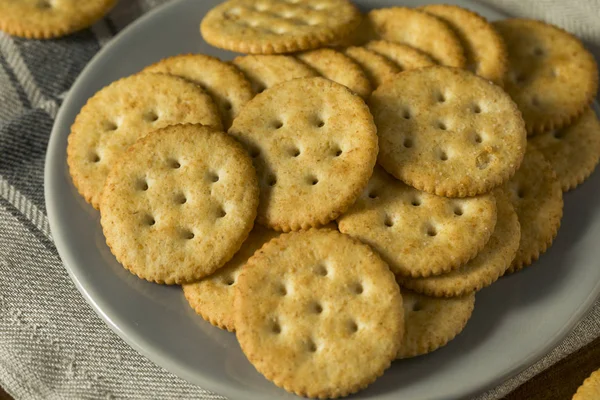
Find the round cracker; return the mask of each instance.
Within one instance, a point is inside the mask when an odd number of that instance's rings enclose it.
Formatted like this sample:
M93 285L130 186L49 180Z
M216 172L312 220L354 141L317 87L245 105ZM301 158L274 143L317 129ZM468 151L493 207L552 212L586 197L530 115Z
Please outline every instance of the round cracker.
M461 297L447 298L438 298L422 295L406 290L402 290L404 313L405 331L400 349L397 355L398 359L409 358L429 353L445 345L452 340L463 330L471 316L474 308L475 298L474 294Z
M457 268L476 256L486 243L494 230L497 216L494 196L489 194L465 199L450 199L419 191L391 177L380 168L376 168L364 192L347 212L338 219L339 230L358 239L374 248L390 266L393 272L400 275L412 277L425 277L442 274Z
M255 368L268 379L289 392L308 397L333 398L348 395L365 387L379 377L397 355L403 331L402 297L393 275L385 263L367 246L335 230L312 230L305 232L296 232L282 235L267 244L249 260L238 279L238 288L235 298L235 322L238 340L243 351Z
M403 72L381 86L371 95L370 103L380 139L379 163L391 174L417 189L446 197L464 197L485 193L509 179L519 167L526 148L526 133L524 124L516 105L502 89L488 81L465 70L436 66Z
M521 228L521 235L519 248L516 256L507 272L515 272L533 263L550 247L559 229L563 213L563 194L560 185L550 164L539 151L529 146L521 167L510 181L506 185L505 190L510 197L518 216Z
M500 35L486 19L474 12L458 6L441 4L434 4L421 7L420 9L441 19L451 27L458 37L464 49L466 58L466 65L469 70L486 79L490 80L496 84L502 86L504 77L507 70L508 59L506 47Z
M229 0L211 9L202 20L200 27L201 34L208 43L217 47L241 53L264 54L286 53L314 49L343 38L360 24L361 14L351 2L346 0L300 0L296 1L264 0Z
M435 65L435 62L426 54L405 44L391 42L382 40L368 42L365 46L368 49L382 55L392 62L402 71L426 67Z
M517 215L507 196L501 189L496 189L495 193L498 217L494 232L482 251L478 253L475 258L459 268L443 275L414 279L403 277L398 277L398 281L402 286L426 295L440 297L450 297L468 295L476 292L490 285L503 275L510 266L519 247L520 237L520 227Z
M180 77L197 84L210 95L219 109L223 126L226 130L242 107L254 96L250 83L237 68L214 57L201 54L184 54L167 58L145 68L142 72L163 73Z
M372 90L370 82L362 68L348 57L341 53L331 49L319 49L298 54L297 57L303 62L310 66L322 76L345 86L362 97L367 98L370 94Z
M251 83L254 93L261 93L266 89L271 87L279 83L285 82L293 79L319 76L317 72L303 63L291 56L275 55L250 55L236 57L233 61L234 65L241 70Z
M240 249L224 266L211 275L204 278L197 282L181 285L186 299L195 312L214 326L233 332L235 331L234 318L234 295L237 285L237 279L242 269L250 257L266 243L277 236L277 232L255 225Z
M522 113L530 134L559 129L569 124L586 110L598 90L598 70L593 55L585 49L581 41L569 33L557 27L540 21L523 19L508 19L494 22L494 26L503 38L508 50L509 68L504 87L518 105Z
M573 397L572 400L596 400L600 398L600 369L591 374L588 378L586 378Z
M461 68L465 67L466 63L464 51L458 37L446 23L434 16L418 10L404 7L393 7L373 10L366 15L371 21L373 28L379 37L389 41L407 44L426 53L437 62L443 65Z
M80 194L98 210L103 187L106 177L118 158L139 138L154 130L173 124L184 123L198 123L221 129L221 123L218 110L211 98L198 86L181 78L160 74L152 74L148 73L131 76L114 82L102 89L89 99L76 118L68 139L67 160L71 177Z
M537 148L552 165L563 191L566 192L575 188L589 177L594 170L600 159L600 124L593 108L589 108L571 125L556 131L550 131L539 134L529 139L529 143Z
M154 132L137 141L123 154L108 175L101 204L101 224L108 245L119 262L127 269L141 278L158 283L179 284L191 282L209 275L225 264L237 252L252 229L258 204L258 184L251 160L241 145L225 133L200 125L173 125Z
M60 37L81 30L90 26L100 19L116 4L117 0L65 0L58 1L44 0L0 0L0 30L12 35L33 39L46 39Z
M371 88L376 88L384 82L393 78L398 73L402 71L389 60L377 53L362 47L350 47L344 50L344 53L362 68L371 83Z
M351 205L364 189L372 172L377 156L377 138L376 129L368 108L361 98L342 85L320 77L291 80L266 90L250 101L234 121L229 133L245 145L254 159L260 181L261 195L258 217L260 223L276 230L284 231L304 229L325 224L335 219Z

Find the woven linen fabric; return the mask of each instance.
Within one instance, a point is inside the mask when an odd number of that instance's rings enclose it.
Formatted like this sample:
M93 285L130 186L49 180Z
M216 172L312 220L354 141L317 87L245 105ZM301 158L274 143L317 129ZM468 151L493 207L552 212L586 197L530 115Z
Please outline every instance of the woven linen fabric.
M220 396L190 384L167 372L133 350L106 326L86 303L69 278L54 247L45 212L43 189L44 157L52 125L60 104L77 76L92 56L120 30L145 12L165 2L161 0L124 0L105 18L90 29L58 40L36 41L14 38L0 32L0 385L16 399L225 399ZM598 21L600 2L592 0L567 1L557 0L526 1L518 0L484 0L487 4L510 15L541 19L556 24L581 37L596 56L600 55L600 25ZM592 311L557 348L537 363L498 387L478 396L479 400L499 399L521 384L600 335L600 301Z

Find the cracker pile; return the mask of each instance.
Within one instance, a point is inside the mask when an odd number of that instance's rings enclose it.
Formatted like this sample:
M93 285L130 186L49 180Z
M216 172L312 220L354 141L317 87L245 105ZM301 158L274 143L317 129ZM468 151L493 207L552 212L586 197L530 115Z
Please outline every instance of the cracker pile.
M157 283L180 284L191 307L214 326L236 333L243 352L262 375L286 390L306 397L333 398L348 395L368 386L396 360L425 354L445 345L463 330L473 311L476 293L505 275L530 265L553 243L562 219L563 193L576 187L592 173L600 157L600 125L590 105L599 83L595 61L576 38L558 28L539 21L515 19L489 23L479 15L456 6L431 5L415 9L400 7L374 10L363 16L347 0L228 0L206 14L200 26L205 40L217 47L247 53L227 62L196 53L166 58L136 74L113 83L92 97L77 116L68 141L68 166L75 185L83 197L100 211L105 240L119 262L137 276Z

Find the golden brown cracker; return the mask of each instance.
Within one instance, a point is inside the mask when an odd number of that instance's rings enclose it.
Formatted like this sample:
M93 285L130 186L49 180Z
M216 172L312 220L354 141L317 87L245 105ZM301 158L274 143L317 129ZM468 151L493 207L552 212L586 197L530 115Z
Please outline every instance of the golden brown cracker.
M587 378L585 380L579 388L571 400L596 400L600 399L600 370L596 370Z
M251 83L254 93L261 93L266 89L280 83L294 79L320 76L317 72L305 64L291 56L277 55L249 55L237 57L233 60L233 64L242 71Z
M220 111L223 126L226 130L242 107L254 96L250 83L237 68L214 57L201 54L185 54L167 58L145 68L142 72L163 73L180 77L197 84L211 96Z
M377 166L364 192L348 211L338 219L339 230L358 239L374 248L390 266L393 273L409 277L425 277L446 273L459 267L477 255L489 239L496 224L496 207L494 195L486 195L462 199L450 199L422 192L394 179Z
M593 109L589 108L573 124L558 130L541 133L529 139L529 144L535 146L551 164L557 176L559 182L564 192L574 189L592 174L600 158L600 124Z
M333 398L347 395L366 387L382 374L396 356L402 339L403 327L402 297L393 275L385 263L366 245L336 231L314 230L284 234L268 243L249 260L239 277L234 303L236 334L242 350L257 370L278 386L298 395L308 397Z
M12 35L33 39L46 39L60 37L81 30L90 26L100 19L116 4L117 0L88 0L84 1L76 0L21 0L17 1L11 0L0 0L0 30Z
M474 12L458 6L442 4L433 4L421 7L420 9L439 18L448 24L458 36L465 51L466 65L469 70L486 79L490 80L496 84L502 86L508 63L508 59L506 47L502 38L494 28L485 18Z
M211 45L236 52L256 54L267 54L286 53L314 49L341 39L357 27L360 23L361 15L357 8L348 0L300 0L294 1L272 0L230 0L220 4L209 11L202 20L200 27L202 36Z
M517 215L510 201L504 191L497 188L494 192L496 199L498 217L495 229L489 240L475 258L457 269L442 275L425 278L418 278L398 277L398 281L402 286L426 295L440 297L451 297L468 295L476 292L490 285L503 275L510 266L519 247L520 237L520 227Z
M362 68L351 59L343 54L334 50L325 48L301 53L297 55L300 60L308 65L322 76L345 86L362 97L367 98L370 94L372 90L370 82Z
M206 126L189 124L168 126L145 136L132 145L117 161L107 177L101 204L101 226L111 251L122 265L140 278L159 283L176 284L188 283L210 275L233 257L252 229L258 204L258 184L251 160L241 145L225 133Z
M456 337L465 327L473 312L475 300L474 294L461 297L447 298L438 298L422 295L406 290L402 290L404 312L405 332L397 358L401 359L413 357L429 353L445 345Z
M586 110L598 90L598 72L596 63L592 54L586 50L581 41L569 33L555 26L540 21L514 18L494 22L494 26L503 38L508 50L509 68L504 87L517 104L523 115L529 134L535 134L550 130L556 130L568 125Z
M221 129L221 122L218 110L212 99L200 87L181 78L160 74L152 74L148 73L131 76L112 83L99 91L89 99L76 118L68 138L67 161L73 182L82 196L97 209L106 177L117 160L125 150L139 138L154 130L173 124L184 123L199 123Z
M340 84L319 77L292 80L282 83L264 91L249 102L234 121L229 133L245 145L253 158L258 173L261 191L261 199L258 215L258 222L273 229L282 231L297 230L323 225L333 220L348 208L360 194L366 185L374 167L377 151L377 140L376 129L368 108L362 99Z
M436 65L435 62L426 54L405 44L391 42L382 40L368 42L365 46L368 49L382 55L392 62L402 71Z
M380 139L380 150L378 161L389 173L420 190L446 197L463 197L486 193L509 179L519 167L526 148L526 131L519 110L507 94L496 85L465 70L437 66L407 71L397 75L394 80L385 82L371 95L370 104Z
M466 66L465 54L459 39L450 27L444 22L436 17L419 10L405 7L389 7L391 8L376 9L369 12L367 16L370 20L373 27L378 36L385 40L407 44L426 53L439 63L446 66L462 68Z
M507 272L515 272L537 260L551 245L559 229L563 213L563 194L560 185L550 164L541 153L530 146L527 151L521 167L510 181L506 185L505 190L510 197L519 218L521 229L520 245L516 256Z
M369 50L363 47L350 47L344 50L345 55L361 66L365 73L371 83L371 87L375 89L384 82L393 78L398 73L402 71L389 60L377 53Z
M250 257L266 243L277 236L277 232L255 225L240 249L225 265L214 273L194 283L181 285L186 299L190 305L201 317L215 326L233 332L235 331L233 306L235 289L237 285L237 279L242 269Z

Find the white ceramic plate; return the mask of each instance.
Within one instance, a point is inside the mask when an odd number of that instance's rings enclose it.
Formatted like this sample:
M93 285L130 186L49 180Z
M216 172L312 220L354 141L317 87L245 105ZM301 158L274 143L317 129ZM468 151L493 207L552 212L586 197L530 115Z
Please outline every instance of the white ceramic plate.
M50 225L58 251L74 283L101 318L122 338L141 353L163 367L189 381L233 399L261 400L293 398L260 376L244 357L233 334L214 328L196 315L187 304L179 287L165 287L140 280L121 267L107 248L101 230L98 213L79 196L70 179L66 162L67 137L74 118L89 97L102 87L119 78L136 72L161 58L181 53L200 52L231 60L233 54L212 48L203 41L198 32L199 20L218 0L181 0L172 2L136 21L96 55L74 84L57 117L48 147L45 175L45 193ZM446 347L426 356L395 363L376 383L355 397L371 399L454 399L472 396L503 381L536 361L558 344L590 307L600 291L600 245L600 174L596 173L588 182L566 197L563 225L554 246L535 265L518 274L505 278L478 294L474 315L463 333ZM414 6L426 3L418 0L358 0L358 4L364 9L402 4ZM504 17L494 10L466 0L445 0L472 9L492 20Z

